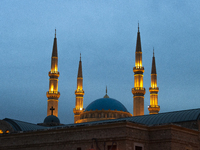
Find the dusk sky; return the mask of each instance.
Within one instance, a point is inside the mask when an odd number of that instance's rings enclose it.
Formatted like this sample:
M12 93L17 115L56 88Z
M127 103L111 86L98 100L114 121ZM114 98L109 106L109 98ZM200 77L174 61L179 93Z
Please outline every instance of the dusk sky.
M149 91L151 75L151 66L154 46L159 91L158 96L158 103L161 108L159 113L179 110L200 108L200 13L200 0L195 0L191 1L187 0L111 0L60 0L56 1L50 0L0 0L0 41L1 61L0 66L1 70L0 77L0 119L9 118L34 123L42 123L47 114L47 99L46 95L49 85L49 79L48 72L50 71L53 42L56 27L57 33L58 55L58 68L60 75L58 84L60 94L58 110L58 117L62 123L73 123L74 119L73 109L75 106L75 95L79 58L81 52L82 58L84 100L84 109L93 101L104 96L106 87L108 87L108 95L112 98L119 100L128 110L133 115L133 96L131 90L134 85L134 75L133 70L135 59L135 52L137 31L139 21L143 56L143 65L145 69L144 76L144 87L146 88L145 101L145 114L148 114L147 106L150 104L150 98Z

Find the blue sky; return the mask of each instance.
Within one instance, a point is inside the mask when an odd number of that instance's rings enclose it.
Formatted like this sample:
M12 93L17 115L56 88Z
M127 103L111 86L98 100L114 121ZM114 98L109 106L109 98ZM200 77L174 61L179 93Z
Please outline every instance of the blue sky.
M106 85L108 86L108 95L112 98L116 99L123 103L130 113L133 113L133 96L131 92L134 82L134 75L132 70L134 66L137 29L139 21L140 27L143 56L143 65L145 69L144 76L144 87L146 88L145 101L145 114L148 114L147 106L149 105L149 94L152 53L154 46L158 79L158 86L160 89L158 97L158 102L161 108L160 112L164 112L188 109L199 108L200 85L200 49L200 23L199 19L200 13L200 2L197 0L170 1L150 0L112 0L108 1L78 0L55 1L35 0L2 0L0 3L0 41L1 61L0 66L1 70L0 87L0 118L10 118L35 123L43 122L46 116L47 102L46 93L48 90L50 65L54 34L55 27L57 30L58 52L60 77L59 78L59 90L61 94L59 101L59 108L58 115L62 123L73 123L73 109L75 106L75 100L76 80L78 68L79 56L81 51L82 56L84 99L84 108L93 101L104 96Z

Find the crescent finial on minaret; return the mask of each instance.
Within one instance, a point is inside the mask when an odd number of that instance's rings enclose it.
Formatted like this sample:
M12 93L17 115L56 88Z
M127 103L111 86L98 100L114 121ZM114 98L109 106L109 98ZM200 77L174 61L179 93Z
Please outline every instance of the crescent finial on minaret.
M154 56L154 46L153 48L153 58Z

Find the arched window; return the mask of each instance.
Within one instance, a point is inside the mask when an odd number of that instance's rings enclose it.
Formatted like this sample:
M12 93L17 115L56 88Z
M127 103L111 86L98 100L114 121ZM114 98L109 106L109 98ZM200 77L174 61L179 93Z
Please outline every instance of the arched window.
M105 114L103 112L102 114L102 118L105 118Z
M118 115L114 114L114 118L117 118L117 116Z
M112 118L114 118L114 114L112 114Z

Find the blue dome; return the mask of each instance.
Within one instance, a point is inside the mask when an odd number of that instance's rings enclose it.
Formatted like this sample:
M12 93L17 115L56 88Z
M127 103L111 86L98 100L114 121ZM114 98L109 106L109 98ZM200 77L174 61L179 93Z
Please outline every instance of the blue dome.
M108 110L114 110L128 112L124 105L120 102L114 99L110 98L101 98L99 99L98 99L89 104L86 108L85 111L96 110L103 110L101 109Z
M60 124L60 122L59 118L53 115L51 115L47 116L44 120L44 123L56 123Z

